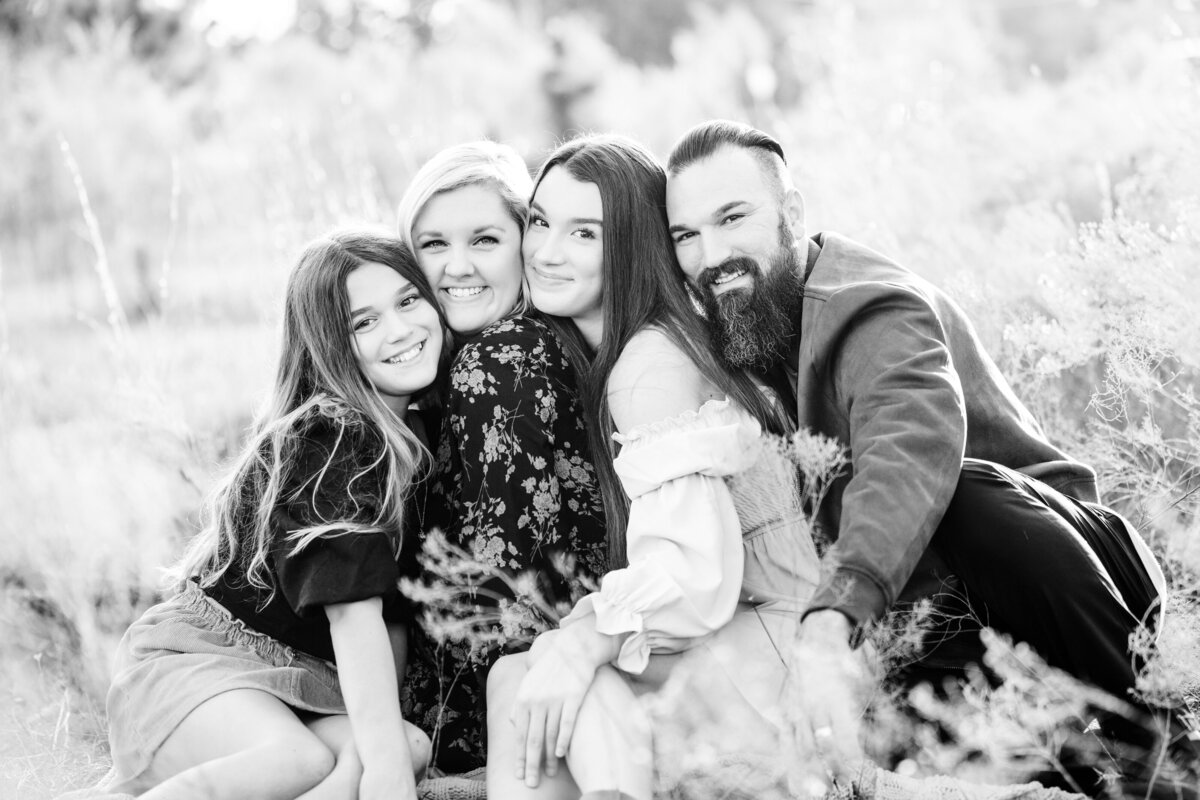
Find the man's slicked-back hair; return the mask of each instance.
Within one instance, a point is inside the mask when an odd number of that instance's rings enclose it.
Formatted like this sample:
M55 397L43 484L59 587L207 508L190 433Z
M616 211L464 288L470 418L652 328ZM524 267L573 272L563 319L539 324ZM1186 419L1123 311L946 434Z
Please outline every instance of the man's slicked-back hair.
M697 125L684 134L676 143L670 152L667 163L667 174L674 176L693 164L710 156L724 147L737 147L748 151L758 162L781 196L787 184L786 177L787 160L780 142L769 135L747 124L731 120L715 119Z

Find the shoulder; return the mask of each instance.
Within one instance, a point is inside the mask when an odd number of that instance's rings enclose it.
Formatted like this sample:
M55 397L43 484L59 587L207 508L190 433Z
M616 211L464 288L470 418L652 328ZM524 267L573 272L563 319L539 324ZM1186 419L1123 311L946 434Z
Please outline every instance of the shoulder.
M292 453L290 471L295 481L303 483L322 473L359 473L379 461L386 446L382 434L360 413L334 401L320 404L303 417L295 429L295 441Z
M627 430L698 409L713 396L714 389L688 355L664 332L655 328L645 328L634 335L619 356L610 374L606 388L611 415L618 430Z
M504 319L494 323L469 339L455 356L452 371L467 369L483 369L509 372L544 362L549 354L561 351L561 347L552 333L543 322L525 316Z

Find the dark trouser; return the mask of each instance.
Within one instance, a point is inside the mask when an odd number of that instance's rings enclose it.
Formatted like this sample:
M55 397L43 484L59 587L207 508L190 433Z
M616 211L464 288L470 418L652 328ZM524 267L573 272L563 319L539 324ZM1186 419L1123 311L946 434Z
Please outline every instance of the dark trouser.
M1129 651L1128 638L1144 620L1152 625L1157 617L1157 591L1129 537L1138 535L1121 516L1103 507L1069 498L1039 481L996 464L968 459L964 465L956 493L905 596L918 586L956 585L949 575L958 576L958 595L942 595L952 613L955 603L965 602L970 614L984 624L1029 644L1050 664L1127 701L1140 663ZM929 655L930 667L954 657L954 644L933 648Z

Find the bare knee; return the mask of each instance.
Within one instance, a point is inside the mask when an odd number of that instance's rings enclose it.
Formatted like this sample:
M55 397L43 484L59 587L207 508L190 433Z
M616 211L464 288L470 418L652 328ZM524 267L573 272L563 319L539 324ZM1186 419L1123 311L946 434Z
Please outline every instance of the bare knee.
M432 755L432 746L430 738L420 729L410 724L406 724L406 732L410 756L414 774L418 780L423 776L429 765Z
M303 786L302 792L317 785L332 773L337 763L337 755L315 736L302 737L296 736L276 743L277 748L286 755L287 769L297 785Z
M528 672L528 663L527 654L521 653L501 657L490 669L487 680L487 699L489 714L505 701L511 702L520 685L521 681Z

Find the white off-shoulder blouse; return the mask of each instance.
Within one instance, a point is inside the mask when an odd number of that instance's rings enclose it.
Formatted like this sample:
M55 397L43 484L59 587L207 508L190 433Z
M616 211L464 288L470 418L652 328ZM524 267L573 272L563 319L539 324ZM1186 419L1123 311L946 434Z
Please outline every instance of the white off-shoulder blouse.
M645 670L651 653L679 652L710 636L731 620L739 603L796 602L798 611L817 585L818 557L802 512L795 468L763 438L758 422L741 408L722 400L707 402L699 409L613 436L623 446L613 465L631 501L626 539L629 566L604 575L600 590L583 598L562 622L563 626L593 614L598 632L626 636L614 665L635 675Z

